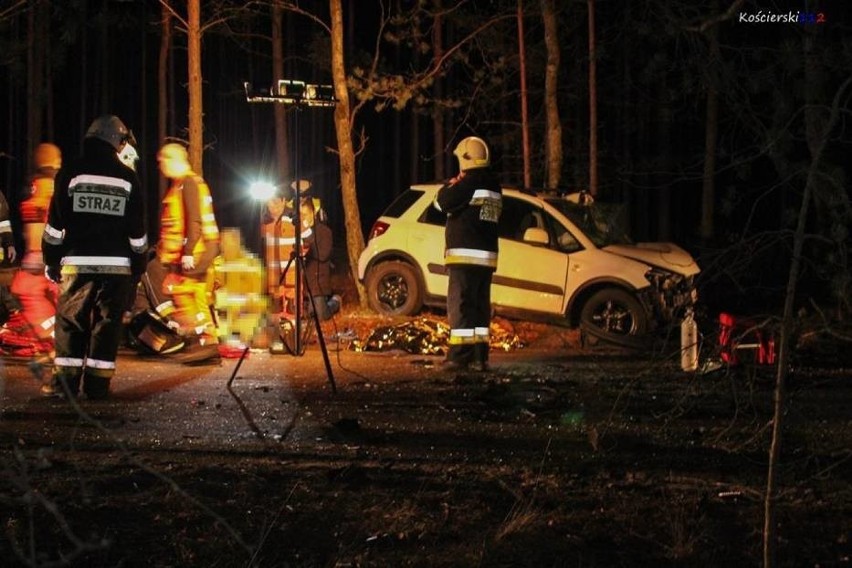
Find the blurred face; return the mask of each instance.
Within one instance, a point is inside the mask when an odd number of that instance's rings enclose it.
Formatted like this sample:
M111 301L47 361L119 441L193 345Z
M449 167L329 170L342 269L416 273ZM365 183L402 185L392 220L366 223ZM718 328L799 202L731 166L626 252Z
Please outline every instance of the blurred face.
M159 165L161 173L166 177L172 179L184 177L190 170L189 165L186 161L178 157L168 156L159 157Z
M312 204L308 201L303 201L300 208L300 219L303 229L311 228L314 224L314 210Z
M273 219L277 219L284 213L285 207L285 202L283 198L279 197L275 197L267 201L267 208L270 215Z

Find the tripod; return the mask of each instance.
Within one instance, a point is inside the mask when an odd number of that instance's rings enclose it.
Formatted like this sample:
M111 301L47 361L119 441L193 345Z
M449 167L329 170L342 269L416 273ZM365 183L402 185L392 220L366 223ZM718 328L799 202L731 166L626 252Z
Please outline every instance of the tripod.
M294 355L303 355L302 326L302 290L307 289L311 304L312 317L324 358L328 378L333 392L337 392L313 296L304 277L304 259L300 256L302 226L300 216L299 193L307 187L302 187L302 181L299 176L299 113L302 108L324 107L329 108L335 106L337 102L331 85L309 85L302 81L279 79L276 86L265 92L254 92L250 83L245 82L244 86L248 102L270 102L284 104L295 108L293 125L294 139L294 154L297 158L294 162L294 210L295 240L294 251L279 281L279 287L284 278L287 269L296 259L295 297L296 295L294 324L295 330L293 334L294 347L291 351L284 337L281 338L286 348Z
M292 264L296 262L296 275L297 281L295 302L297 306L295 312L296 318L300 318L304 312L298 308L304 303L305 293L309 300L311 317L323 357L328 379L333 393L336 393L336 386L324 336L322 330L316 305L316 299L306 277L305 257L294 249L287 264L284 269L279 279L279 287L285 280L287 272ZM300 356L304 354L311 329L310 327L297 324L293 326L286 318L279 322L279 334L284 345L291 355ZM294 342L291 348L288 342L289 333L280 333L286 328L292 328ZM301 283L301 288L297 285Z

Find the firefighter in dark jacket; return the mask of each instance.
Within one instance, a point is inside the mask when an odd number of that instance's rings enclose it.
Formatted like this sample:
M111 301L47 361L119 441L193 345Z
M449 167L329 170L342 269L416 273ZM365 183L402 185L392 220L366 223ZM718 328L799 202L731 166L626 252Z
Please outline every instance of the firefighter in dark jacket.
M445 263L449 276L447 308L450 331L449 348L443 369L462 370L469 367L478 371L487 371L490 334L490 289L493 272L497 269L498 251L498 223L502 208L502 186L491 169L488 145L479 137L467 137L461 141L453 152L459 161L460 173L437 192L434 206L447 214L445 233Z
M55 355L52 382L41 389L45 395L77 396L80 385L89 399L102 399L108 397L110 381L115 372L117 351L119 347L122 315L133 277L144 270L147 248L145 201L138 175L121 162L118 155L126 144L135 142L131 132L117 116L103 115L93 121L86 133L81 157L69 165L64 165L57 175L43 237L43 249L47 277L60 284L55 327Z

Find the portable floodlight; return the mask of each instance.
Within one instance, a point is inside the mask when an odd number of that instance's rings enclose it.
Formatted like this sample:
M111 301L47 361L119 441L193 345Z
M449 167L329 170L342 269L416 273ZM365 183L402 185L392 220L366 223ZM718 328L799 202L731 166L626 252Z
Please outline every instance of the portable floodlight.
M249 187L249 193L254 200L261 202L265 202L273 198L277 192L277 186L270 182L262 180L258 180L251 183Z
M247 103L276 103L294 107L297 111L309 107L334 107L337 103L332 85L307 84L303 81L280 79L271 88L258 90L254 88L250 82L244 82ZM295 288L295 313L294 354L302 355L301 331L302 265L304 259L297 253ZM303 181L299 175L299 112L294 113L291 132L294 136L294 177L297 181L293 191L307 190L302 187ZM332 391L336 392L333 374L316 310L311 310ZM297 195L294 201L295 251L302 251L300 209ZM263 195L268 188L259 185L251 195Z

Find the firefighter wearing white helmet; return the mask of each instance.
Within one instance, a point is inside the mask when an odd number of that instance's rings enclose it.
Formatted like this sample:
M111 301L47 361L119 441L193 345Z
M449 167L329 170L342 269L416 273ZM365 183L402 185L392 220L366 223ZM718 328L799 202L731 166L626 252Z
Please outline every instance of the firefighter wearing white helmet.
M453 153L459 161L460 173L444 185L437 193L433 206L447 214L445 233L445 263L449 277L447 308L449 324L451 329L447 357L442 369L458 370L470 367L479 371L487 371L490 336L490 289L493 272L497 269L498 249L498 223L502 209L502 195L501 184L490 166L490 156L487 144L479 137L467 137L458 144Z
M60 284L56 313L54 370L51 383L43 386L42 394L76 397L80 386L89 399L100 399L108 396L110 383L116 369L116 357L120 342L122 318L134 277L144 271L147 248L145 197L137 174L122 163L117 155L126 145L134 143L133 134L117 116L104 115L94 120L86 133L81 156L58 172L42 241L47 277Z

